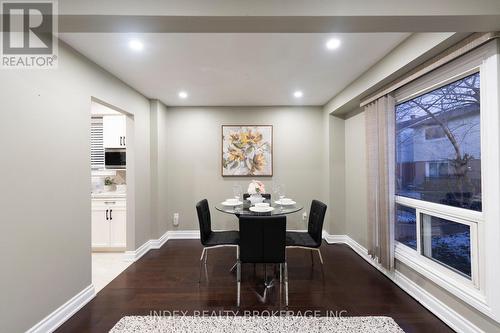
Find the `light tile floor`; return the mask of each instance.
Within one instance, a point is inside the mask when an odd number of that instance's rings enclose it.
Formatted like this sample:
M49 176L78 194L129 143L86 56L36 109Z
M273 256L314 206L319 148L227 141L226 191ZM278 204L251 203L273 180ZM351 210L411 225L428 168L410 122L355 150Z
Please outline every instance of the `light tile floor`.
M94 285L96 293L100 291L131 264L131 262L125 262L123 259L123 252L118 253L92 253L92 282Z

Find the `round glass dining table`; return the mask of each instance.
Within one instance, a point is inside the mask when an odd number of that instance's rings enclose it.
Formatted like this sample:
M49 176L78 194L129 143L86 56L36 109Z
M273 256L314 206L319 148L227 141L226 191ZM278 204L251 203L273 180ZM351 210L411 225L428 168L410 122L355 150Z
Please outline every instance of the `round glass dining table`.
M295 213L303 209L303 205L296 203L293 205L281 205L275 202L271 202L270 200L264 200L265 203L269 203L274 210L267 212L255 212L250 210L251 204L249 200L244 200L242 205L234 206L229 206L218 204L215 207L218 211L229 214L237 215L238 216L242 215L249 216L277 216L290 214Z

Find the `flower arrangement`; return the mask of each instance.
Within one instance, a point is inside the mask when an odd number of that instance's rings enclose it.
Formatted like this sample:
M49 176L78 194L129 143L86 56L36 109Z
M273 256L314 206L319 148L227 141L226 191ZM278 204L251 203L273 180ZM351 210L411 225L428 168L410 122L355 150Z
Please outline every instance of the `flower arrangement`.
M247 192L251 195L262 194L266 193L264 184L260 181L254 180L249 184Z

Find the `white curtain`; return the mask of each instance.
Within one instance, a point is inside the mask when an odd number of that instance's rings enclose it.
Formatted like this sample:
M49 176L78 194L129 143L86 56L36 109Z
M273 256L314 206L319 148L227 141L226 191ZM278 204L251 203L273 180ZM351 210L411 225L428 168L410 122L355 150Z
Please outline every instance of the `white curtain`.
M384 268L392 270L394 267L394 221L395 215L394 211L395 181L395 103L393 97L386 95L365 106L366 124L367 165L368 179L368 250L370 255L376 259Z

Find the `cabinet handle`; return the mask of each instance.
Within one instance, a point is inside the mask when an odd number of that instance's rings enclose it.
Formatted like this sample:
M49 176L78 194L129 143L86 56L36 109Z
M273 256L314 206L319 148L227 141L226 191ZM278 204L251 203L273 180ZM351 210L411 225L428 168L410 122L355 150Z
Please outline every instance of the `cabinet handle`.
M108 215L108 208L106 211L106 220L109 220Z
M108 205L112 205L116 204L116 201L105 201L104 204Z
M123 138L124 137L120 136L120 146L124 145L123 144Z
M124 135L123 140L123 146L126 146L126 138Z
M112 208L110 211L110 220L112 220Z

